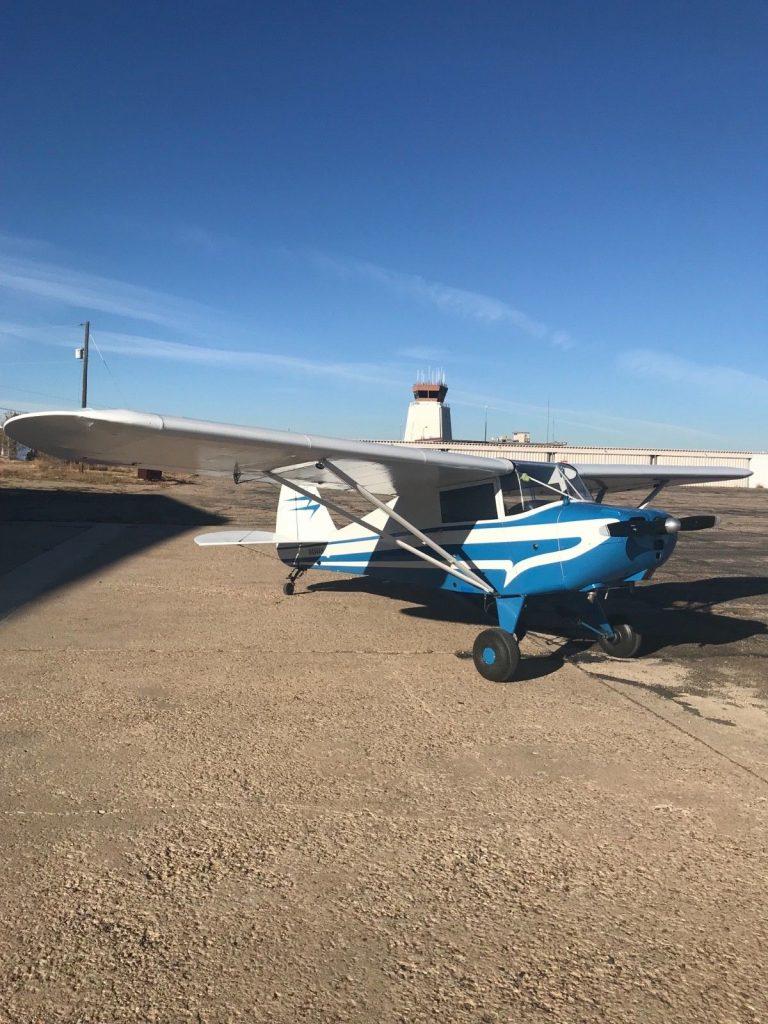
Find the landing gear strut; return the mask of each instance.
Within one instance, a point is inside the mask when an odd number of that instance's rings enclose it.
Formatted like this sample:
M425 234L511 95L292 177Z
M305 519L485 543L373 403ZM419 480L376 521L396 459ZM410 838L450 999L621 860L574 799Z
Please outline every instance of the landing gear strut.
M294 594L296 580L302 576L306 570L302 568L294 567L290 572L282 588L283 595L290 596Z
M473 659L476 670L485 679L496 682L507 682L514 679L518 671L521 658L519 644L526 632L523 610L525 598L521 595L504 597L497 595L494 601L500 627L487 629L478 634L473 647ZM559 613L577 627L583 636L589 636L610 657L622 659L634 658L639 653L643 638L639 631L630 624L609 619L604 606L604 593L595 591L573 595L568 605L558 608Z

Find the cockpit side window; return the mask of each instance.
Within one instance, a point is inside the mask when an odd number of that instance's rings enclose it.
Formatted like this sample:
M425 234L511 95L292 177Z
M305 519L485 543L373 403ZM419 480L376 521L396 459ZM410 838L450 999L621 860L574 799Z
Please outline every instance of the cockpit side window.
M565 463L526 463L516 462L514 471L500 477L500 484L505 516L512 516L551 503L565 500L588 501L593 499L575 467Z
M545 486L546 481L538 478L543 475L541 469L550 469L547 475L551 475L550 467L541 467L538 471L538 476L533 476L530 472L524 472L514 471L504 475L500 479L505 516L510 516L561 500L562 496L549 486Z
M525 511L524 497L520 480L517 472L513 471L500 477L500 484L505 516L512 516Z
M495 495L495 486L492 482L462 487L456 487L440 491L441 518L443 523L458 523L494 519L498 517Z

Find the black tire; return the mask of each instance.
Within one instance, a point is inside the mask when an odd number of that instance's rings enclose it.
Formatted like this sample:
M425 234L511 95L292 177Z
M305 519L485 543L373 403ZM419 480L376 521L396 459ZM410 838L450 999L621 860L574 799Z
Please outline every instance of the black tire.
M612 623L616 636L611 640L604 638L599 641L599 645L604 652L611 657L625 659L634 658L639 652L642 642L642 635L631 625L624 623Z
M519 647L515 636L501 629L491 628L481 632L476 639L473 648L473 661L478 672L486 679L496 682L510 681L516 673L520 659Z
M283 585L282 590L284 595L288 596L293 595L295 587L293 581L287 580Z

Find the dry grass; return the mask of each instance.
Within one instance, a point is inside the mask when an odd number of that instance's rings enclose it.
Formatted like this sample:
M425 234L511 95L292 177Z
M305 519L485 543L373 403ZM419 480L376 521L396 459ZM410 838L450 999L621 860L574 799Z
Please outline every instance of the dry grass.
M19 483L31 485L42 483L54 483L91 488L100 486L112 488L122 485L128 487L138 484L145 485L146 481L139 481L135 467L103 466L91 466L80 463L64 461L41 455L29 462L0 460L0 486ZM164 475L163 481L151 485L155 487L161 486L165 483L176 484L189 482L192 478L180 476L169 477Z

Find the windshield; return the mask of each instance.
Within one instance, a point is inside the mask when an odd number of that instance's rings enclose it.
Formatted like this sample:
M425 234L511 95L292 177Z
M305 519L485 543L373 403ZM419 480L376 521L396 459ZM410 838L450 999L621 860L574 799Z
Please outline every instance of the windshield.
M575 467L565 462L557 463L557 468L565 483L568 493L576 500L592 501L592 495Z
M566 495L572 500L592 501L591 495L574 467L566 463L528 463L516 462L516 470L500 478L505 515L510 516L555 502L562 501Z

